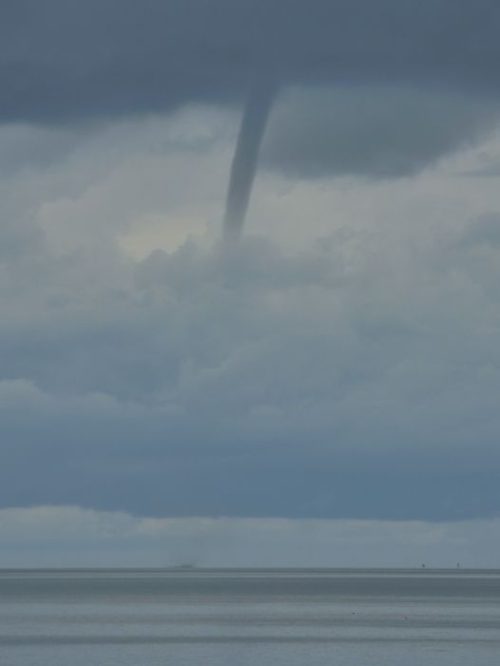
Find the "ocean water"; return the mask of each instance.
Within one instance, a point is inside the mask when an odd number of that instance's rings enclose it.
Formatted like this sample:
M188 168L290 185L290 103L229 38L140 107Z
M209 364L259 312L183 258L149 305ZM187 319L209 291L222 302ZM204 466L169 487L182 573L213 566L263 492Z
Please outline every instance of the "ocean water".
M168 569L160 570L104 570L0 571L0 666L153 666L160 665L191 666L198 663L207 666L321 666L325 665L348 666L378 665L383 666L492 666L500 663L500 572L457 571L347 570L228 570Z

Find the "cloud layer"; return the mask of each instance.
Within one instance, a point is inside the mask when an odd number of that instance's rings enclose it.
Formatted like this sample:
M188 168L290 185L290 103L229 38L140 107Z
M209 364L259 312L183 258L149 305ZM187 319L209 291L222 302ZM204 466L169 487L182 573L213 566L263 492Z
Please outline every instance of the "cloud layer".
M3 218L17 221L1 230L11 250L3 256L0 408L2 436L0 500L4 506L62 503L152 515L217 515L400 519L458 519L498 514L498 391L497 298L499 217L494 211L496 184L489 179L455 173L483 162L494 143L409 183L345 186L341 191L262 178L261 201L277 207L281 229L266 228L269 238L249 237L228 254L202 225L196 240L178 241L176 221L216 216L216 194L230 156L225 115L193 112L170 120L150 119L71 138L65 156L46 168L21 169L10 177ZM256 229L268 222L257 206L252 215ZM152 140L159 130L168 140L162 149ZM315 228L311 212L328 227ZM143 235L148 227L152 235L149 250ZM429 207L438 191L441 207ZM311 242L290 242L309 233ZM199 198L192 201L192 182Z
M202 3L192 0L174 0L166 4L160 0L147 0L139 6L131 0L77 1L48 0L42 5L31 0L3 3L1 19L3 118L50 121L60 118L123 114L172 108L180 104L229 99L244 90L249 72L277 68L284 82L405 80L497 91L497 80L499 7L490 0L425 0L405 2L390 0L373 3L366 0L314 0L306 4L301 0L212 0Z
M148 0L139 7L131 0L77 3L49 0L42 6L32 0L3 3L0 18L0 76L4 102L0 111L0 124L28 123L49 128L61 126L83 128L152 113L170 113L190 105L241 106L250 89L271 77L282 94L269 135L263 161L284 173L309 177L352 174L379 177L409 175L492 129L499 120L499 93L497 77L499 9L491 1L447 0L421 2L321 0L305 3L300 0L210 0L206 2ZM61 146L44 144L43 134L38 134L39 147L31 147L31 163L49 158L47 151L65 150L63 136Z
M99 512L70 507L42 507L0 510L0 538L2 542L0 567L36 566L82 567L97 566L129 567L146 566L162 567L189 564L204 567L284 566L295 567L395 566L416 568L421 566L454 568L458 561L462 567L496 567L499 542L499 520L471 522L431 524L423 522L344 521L266 519L138 518L122 513Z
M399 2L214 0L161 2L21 0L2 4L0 26L1 77L4 100L0 114L0 504L5 507L68 505L148 516L202 516L445 521L494 518L499 512L498 396L500 387L498 284L500 211L496 182L500 161L497 79L499 7L489 0ZM229 252L219 244L224 197L244 92L264 72L278 80L279 91L264 141L256 195L249 210L250 235Z
M410 176L450 153L482 139L498 125L500 107L497 100L444 89L439 90L398 85L372 85L334 88L330 87L296 88L285 91L275 105L262 157L263 164L283 172L293 177L308 178L349 175L380 178Z

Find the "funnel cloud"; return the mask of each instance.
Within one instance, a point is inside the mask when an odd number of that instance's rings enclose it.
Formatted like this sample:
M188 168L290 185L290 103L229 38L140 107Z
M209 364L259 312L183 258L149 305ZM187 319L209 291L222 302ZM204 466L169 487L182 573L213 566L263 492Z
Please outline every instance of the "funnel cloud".
M253 84L249 92L241 124L231 169L224 220L224 239L229 240L238 239L241 235L257 168L259 151L277 88L273 80L267 79L261 79Z

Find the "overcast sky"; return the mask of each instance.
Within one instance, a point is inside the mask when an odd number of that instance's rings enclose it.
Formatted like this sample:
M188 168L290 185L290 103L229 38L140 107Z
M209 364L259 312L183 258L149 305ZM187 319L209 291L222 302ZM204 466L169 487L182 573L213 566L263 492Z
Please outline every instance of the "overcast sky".
M15 553L33 553L36 544L54 538L64 563L73 561L71 524L81 525L93 553L119 553L123 543L110 550L88 521L130 533L131 563L156 563L167 539L173 560L187 557L179 529L211 532L205 563L259 563L258 547L244 561L240 539L250 531L274 564L314 528L318 556L300 561L324 564L337 540L348 543L335 562L341 564L361 548L372 547L373 563L398 564L382 545L390 540L401 563L411 564L410 534L422 546L419 557L453 562L456 541L485 543L500 513L500 189L500 4L487 0L3 0L0 15L0 531ZM275 90L243 236L229 249L220 241L230 169L245 101L270 76ZM466 551L470 564L492 564L481 549ZM269 543L263 535L286 525L287 536ZM200 539L188 537L190 559ZM145 525L155 525L155 538L145 537Z

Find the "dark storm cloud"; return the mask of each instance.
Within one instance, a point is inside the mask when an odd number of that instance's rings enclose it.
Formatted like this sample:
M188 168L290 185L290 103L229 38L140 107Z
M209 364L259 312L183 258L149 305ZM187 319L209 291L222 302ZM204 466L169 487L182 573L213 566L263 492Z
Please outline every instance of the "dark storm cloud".
M301 178L312 178L325 175L356 174L378 178L411 175L455 149L482 138L495 127L500 116L500 101L487 100L454 92L404 86L370 85L341 89L320 87L306 90L296 88L282 95L276 103L263 149L262 162L267 166Z
M169 255L159 250L137 263L124 257L116 246L132 216L140 227L146 214L176 216L179 189L191 200L196 177L177 167L175 149L169 173L159 160L150 190L139 176L145 161L131 158L134 148L96 135L80 170L67 158L53 184L47 172L79 142L82 122L174 109L186 103L234 104L261 73L277 76L283 101L292 88L304 96L275 119L264 155L268 164L302 175L355 172L372 175L409 174L489 126L496 112L500 51L498 2L445 0L300 0L87 0L3 1L0 12L1 129L6 131L2 182L0 380L0 502L3 506L61 503L166 515L209 514L453 519L498 514L499 351L498 344L498 219L494 214L469 224L448 242L407 207L403 218L378 237L340 228L311 251L288 257L266 241L245 240L232 254L187 243ZM424 237L421 250L397 234L407 215ZM107 159L130 165L130 174L106 184ZM166 126L136 135L155 147ZM21 178L27 165L42 165L42 181ZM314 96L318 90L331 90L333 104ZM195 146L193 164L203 162Z
M172 108L186 102L227 101L244 92L250 73L267 70L271 64L278 70L283 83L412 81L421 85L442 84L497 94L498 85L500 6L491 0L311 0L145 0L139 3L132 0L47 0L42 3L31 0L3 1L0 13L0 77L2 92L0 116L3 121L24 120L47 122Z

